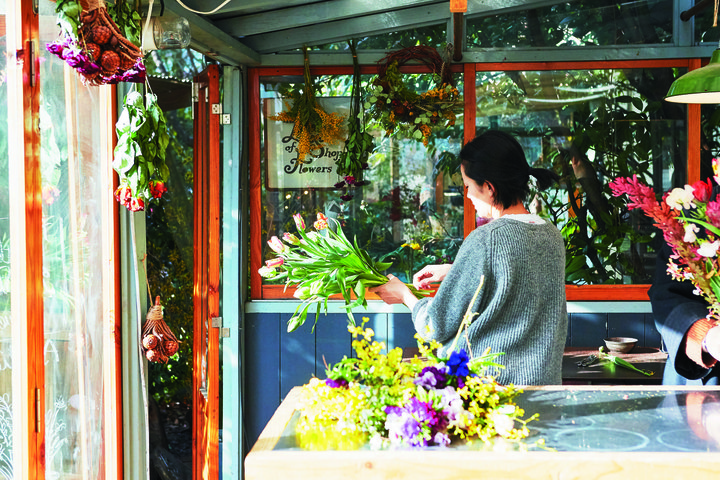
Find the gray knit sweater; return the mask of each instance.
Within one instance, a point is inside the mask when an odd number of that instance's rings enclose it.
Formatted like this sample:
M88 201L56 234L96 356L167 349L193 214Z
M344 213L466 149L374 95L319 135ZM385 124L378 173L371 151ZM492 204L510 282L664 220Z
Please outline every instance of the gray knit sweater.
M560 384L562 359L568 324L565 291L565 252L563 239L557 228L550 223L527 223L503 216L475 229L464 241L447 276L441 284L434 298L424 298L413 308L412 316L416 331L426 339L434 339L442 343L441 356L446 356L483 275L484 284L472 308L477 314L468 330L473 356L480 356L488 346L492 352L505 352L496 362L506 366L496 377L501 384L530 385ZM458 348L468 348L464 335L458 343Z

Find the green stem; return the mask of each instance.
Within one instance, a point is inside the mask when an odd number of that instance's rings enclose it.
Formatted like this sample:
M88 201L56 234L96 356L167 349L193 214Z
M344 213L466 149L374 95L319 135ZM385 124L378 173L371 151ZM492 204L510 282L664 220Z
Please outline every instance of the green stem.
M639 369L629 362L616 356L604 353L604 347L600 347L599 351L600 353L600 358L606 359L612 363L619 366L635 371L647 376L651 376L654 374L652 371L648 370Z

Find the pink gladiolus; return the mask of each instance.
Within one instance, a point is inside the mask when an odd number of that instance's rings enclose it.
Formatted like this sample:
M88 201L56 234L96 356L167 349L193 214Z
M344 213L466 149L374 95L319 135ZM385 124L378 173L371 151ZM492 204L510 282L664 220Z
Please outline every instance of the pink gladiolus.
M712 161L712 166L714 174L714 179L716 183L720 184L720 159L718 158L713 158Z
M709 180L707 181L698 181L693 184L693 190L694 196L697 200L701 202L706 203L710 200L711 190L712 192L712 186Z

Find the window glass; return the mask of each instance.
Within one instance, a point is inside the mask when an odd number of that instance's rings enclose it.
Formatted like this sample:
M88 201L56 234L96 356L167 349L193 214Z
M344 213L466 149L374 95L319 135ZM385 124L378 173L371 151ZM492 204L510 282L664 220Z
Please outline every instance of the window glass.
M442 24L427 26L392 32L357 39L357 49L362 50L394 50L404 48L411 46L423 45L434 46L439 50L447 37L447 22ZM315 47L319 50L331 50L350 51L347 42L333 43Z
M307 223L313 221L318 211L340 221L349 238L356 237L359 245L370 253L372 257L394 263L387 272L406 279L427 263L446 263L452 260L463 237L463 214L462 181L459 177L455 156L460 149L462 138L462 116L452 127L434 127L427 146L400 130L388 135L377 125L368 125L369 132L375 137L375 148L363 173L367 185L350 190L333 188L340 178L333 172L315 172L317 163L299 165L293 160L278 163L279 151L288 146L282 139L287 135L276 133L278 121L269 118L273 113L284 108L283 98L288 88L297 86L303 77L261 77L261 104L264 135L262 153L262 234L265 259L275 256L265 242L274 235L281 236L283 232L296 232L292 214L302 213ZM336 75L315 79L324 89L318 96L324 97L339 110L349 107L349 96L352 77L348 75ZM431 88L431 75L405 75L406 83L420 92ZM306 176L288 188L289 180L282 180L288 171L293 171L295 176ZM363 91L367 92L373 77L363 76ZM311 175L327 176L320 181ZM325 186L316 186L323 180Z
M193 139L192 78L206 68L205 57L189 49L175 50L169 49L151 51L146 60L149 81L152 92L158 97L158 104L164 113L170 138L166 154L166 161L170 174L167 184L168 191L159 199L153 201L145 211L147 256L146 260L148 283L153 296L161 296L164 320L180 342L180 349L166 363L148 362L148 391L158 406L158 416L171 449L181 462L176 469L190 471L192 458L192 429L190 423L192 403L193 370L193 231ZM150 449L164 446L153 443L164 437L150 436Z
M100 92L102 87L87 87L82 84L77 73L45 48L45 44L56 40L58 34L53 3L41 1L40 41L40 113L39 117L42 196L45 386L45 465L47 478L103 478L104 451L103 422L103 333L108 329L103 314L103 289L112 279L102 276L106 270L99 247L107 240L103 233L101 199L109 194L101 174L107 167L102 154L101 105Z
M713 25L715 19L714 8L712 8L712 4L708 1L706 8L702 9L693 17L694 21L694 39L696 43L707 42L711 42L717 45L720 40L720 29Z
M593 46L672 43L673 9L673 0L638 0L627 2L612 0L585 0L572 2L564 2L554 5L502 14L467 19L466 38L468 48L500 48L574 46Z
M0 142L0 478L13 479L12 454L13 431L12 414L12 350L10 313L11 283L10 285L9 212L8 131L8 110L7 85L6 81L0 81L0 135L5 141ZM0 9L0 42L4 54L0 56L0 71L5 72L8 55L4 52L6 43L5 20L5 10L4 5Z
M562 177L558 187L532 196L528 208L548 218L561 228L566 241L566 281L571 284L638 284L651 283L656 252L663 238L639 209L628 212L623 199L611 197L607 183L617 177L636 175L660 194L672 186L684 184L687 157L686 106L662 101L673 79L683 73L673 68L643 69L498 72L478 72L477 77L477 108L476 127L478 133L490 128L505 130L519 137L531 164L553 169Z

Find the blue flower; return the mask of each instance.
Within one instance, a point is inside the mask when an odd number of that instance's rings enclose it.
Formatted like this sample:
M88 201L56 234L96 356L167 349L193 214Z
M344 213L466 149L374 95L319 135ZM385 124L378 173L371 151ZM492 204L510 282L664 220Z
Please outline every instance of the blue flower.
M467 353L464 349L457 351L453 351L450 356L446 363L449 368L449 374L459 377L467 377L470 373L468 366L469 357Z

